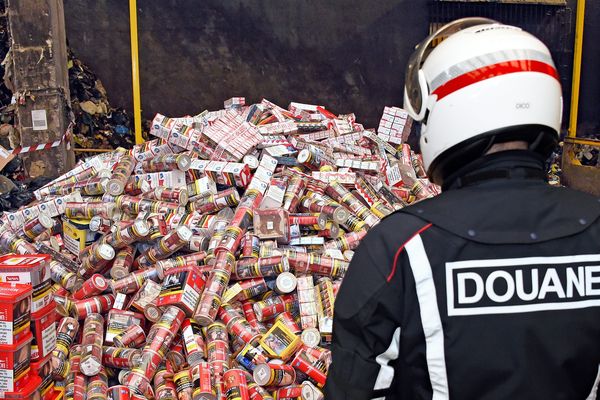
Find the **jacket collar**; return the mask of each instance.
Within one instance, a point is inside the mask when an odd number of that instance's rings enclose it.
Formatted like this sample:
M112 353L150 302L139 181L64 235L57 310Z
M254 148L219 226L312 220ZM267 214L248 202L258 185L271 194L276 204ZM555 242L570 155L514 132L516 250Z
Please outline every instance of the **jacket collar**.
M446 180L443 186L444 191L459 189L467 186L487 184L491 181L506 180L533 180L540 182L545 180L544 161L542 157L536 153L526 150L511 150L490 154L482 157L465 166L449 176Z

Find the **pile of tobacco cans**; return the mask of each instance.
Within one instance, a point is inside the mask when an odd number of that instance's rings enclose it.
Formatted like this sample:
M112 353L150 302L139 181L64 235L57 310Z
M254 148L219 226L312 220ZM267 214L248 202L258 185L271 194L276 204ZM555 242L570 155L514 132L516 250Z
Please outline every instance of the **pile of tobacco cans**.
M386 106L378 129L366 129L351 115L335 115L323 107L292 102L286 110L267 100L247 106L242 96L226 100L223 110L182 118L154 117L150 133L156 138L128 150L121 148L81 161L74 169L35 192L37 202L1 217L0 234L0 282L0 338L0 369L0 390L5 398L92 400L168 399L179 400L322 399L329 365L335 298L359 241L387 215L407 205L439 193L439 188L428 181L420 157L405 143L412 124L405 110Z

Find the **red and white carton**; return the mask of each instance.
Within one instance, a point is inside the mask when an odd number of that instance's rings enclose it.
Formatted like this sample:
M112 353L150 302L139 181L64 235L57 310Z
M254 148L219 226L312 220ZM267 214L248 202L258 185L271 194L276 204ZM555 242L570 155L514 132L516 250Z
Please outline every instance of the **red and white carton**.
M243 163L228 163L223 169L222 174L226 177L232 177L237 187L246 187L249 183L252 176L250 169L248 165Z
M30 333L13 345L0 345L0 393L19 391L28 384L28 373L30 369L30 361L31 349L30 344L34 336Z
M6 399L17 400L36 400L41 398L40 393L40 387L42 383L42 379L38 376L32 373L23 378L23 385L20 389L12 391L5 391L0 390L0 398Z
M32 313L40 311L49 305L52 298L52 293L51 289L52 283L51 279L50 264L51 256L44 254L37 254L35 255L6 255L0 257L0 282L4 282L31 285L33 290L31 308Z
M52 379L52 375L51 354L48 354L45 358L34 361L31 362L30 367L31 369L30 376L35 375L39 376L42 380L39 388L40 398L42 400L52 400L54 395L54 380Z
M6 283L0 283L0 345L13 345L30 333L30 316L32 288L28 285L17 285Z
M161 293L157 300L156 306L163 307L173 305L181 308L189 318L194 313L205 285L206 280L198 268L192 267L179 267L170 270L166 273L162 285Z
M31 314L31 330L33 335L33 339L31 347L31 356L32 360L37 360L42 359L50 355L55 348L57 339L56 328L56 304L53 300L47 307L37 312Z

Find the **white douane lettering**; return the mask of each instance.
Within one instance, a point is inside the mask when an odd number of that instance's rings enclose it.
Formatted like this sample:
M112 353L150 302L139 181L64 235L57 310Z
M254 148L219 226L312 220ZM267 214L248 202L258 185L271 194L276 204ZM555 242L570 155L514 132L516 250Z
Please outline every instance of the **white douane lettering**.
M539 287L539 274L537 269L533 269L531 272L532 277L531 290L530 294L525 292L523 277L523 270L516 270L516 291L519 298L524 301L530 301L536 299L538 295Z
M590 266L586 268L586 296L593 296L600 295L600 285L597 285L597 288L593 288L594 284L600 284L600 274L592 275L600 272L600 266Z
M486 290L487 294L491 300L500 303L508 301L514 295L515 289L515 284L513 278L509 272L499 270L491 273L486 280ZM494 287L494 283L496 279L504 279L506 283L507 287L506 292L502 295L496 294Z
M600 308L600 254L592 255L574 255L551 257L532 257L501 259L469 260L446 263L446 289L448 316L458 316L536 312L558 310L571 310L595 307Z
M566 281L567 279L566 288L566 296L569 298L573 297L575 287L579 296L585 296L585 288L584 267L577 267L577 274L576 276L574 268L566 268Z
M481 300L484 294L484 284L483 280L479 274L471 272L466 272L457 274L458 288L458 302L461 304L470 304L475 303ZM466 281L471 279L475 284L475 294L471 296L467 296L466 291Z
M539 299L545 299L546 295L551 292L556 293L559 298L565 298L565 293L560 281L557 271L553 268L547 268L540 290L539 295Z

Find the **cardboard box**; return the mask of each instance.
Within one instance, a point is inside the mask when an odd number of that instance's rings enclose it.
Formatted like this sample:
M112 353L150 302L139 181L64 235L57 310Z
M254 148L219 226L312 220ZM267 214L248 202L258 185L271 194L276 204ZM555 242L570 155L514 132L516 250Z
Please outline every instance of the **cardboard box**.
M30 344L34 336L30 333L13 345L0 345L0 393L19 391L29 383L28 374L30 366L30 357L31 349Z
M33 335L33 340L31 344L31 360L37 360L42 359L50 355L55 348L57 339L56 326L56 304L53 300L46 308L31 314L31 331Z
M197 306L206 281L203 274L196 267L178 267L166 272L163 282L161 292L156 305L159 307L174 305L179 307L185 312L188 317L193 314Z
M0 283L0 345L13 345L30 333L30 316L32 288L28 285L16 285L8 283Z
M40 311L49 305L52 299L51 293L51 286L50 255L37 254L39 255L7 255L0 257L0 282L6 282L31 285L33 290L32 294L31 313Z
M52 375L51 354L48 354L45 358L30 362L30 377L39 376L42 380L42 381L39 387L39 392L41 395L41 400L53 400L54 396L54 380L52 379Z

